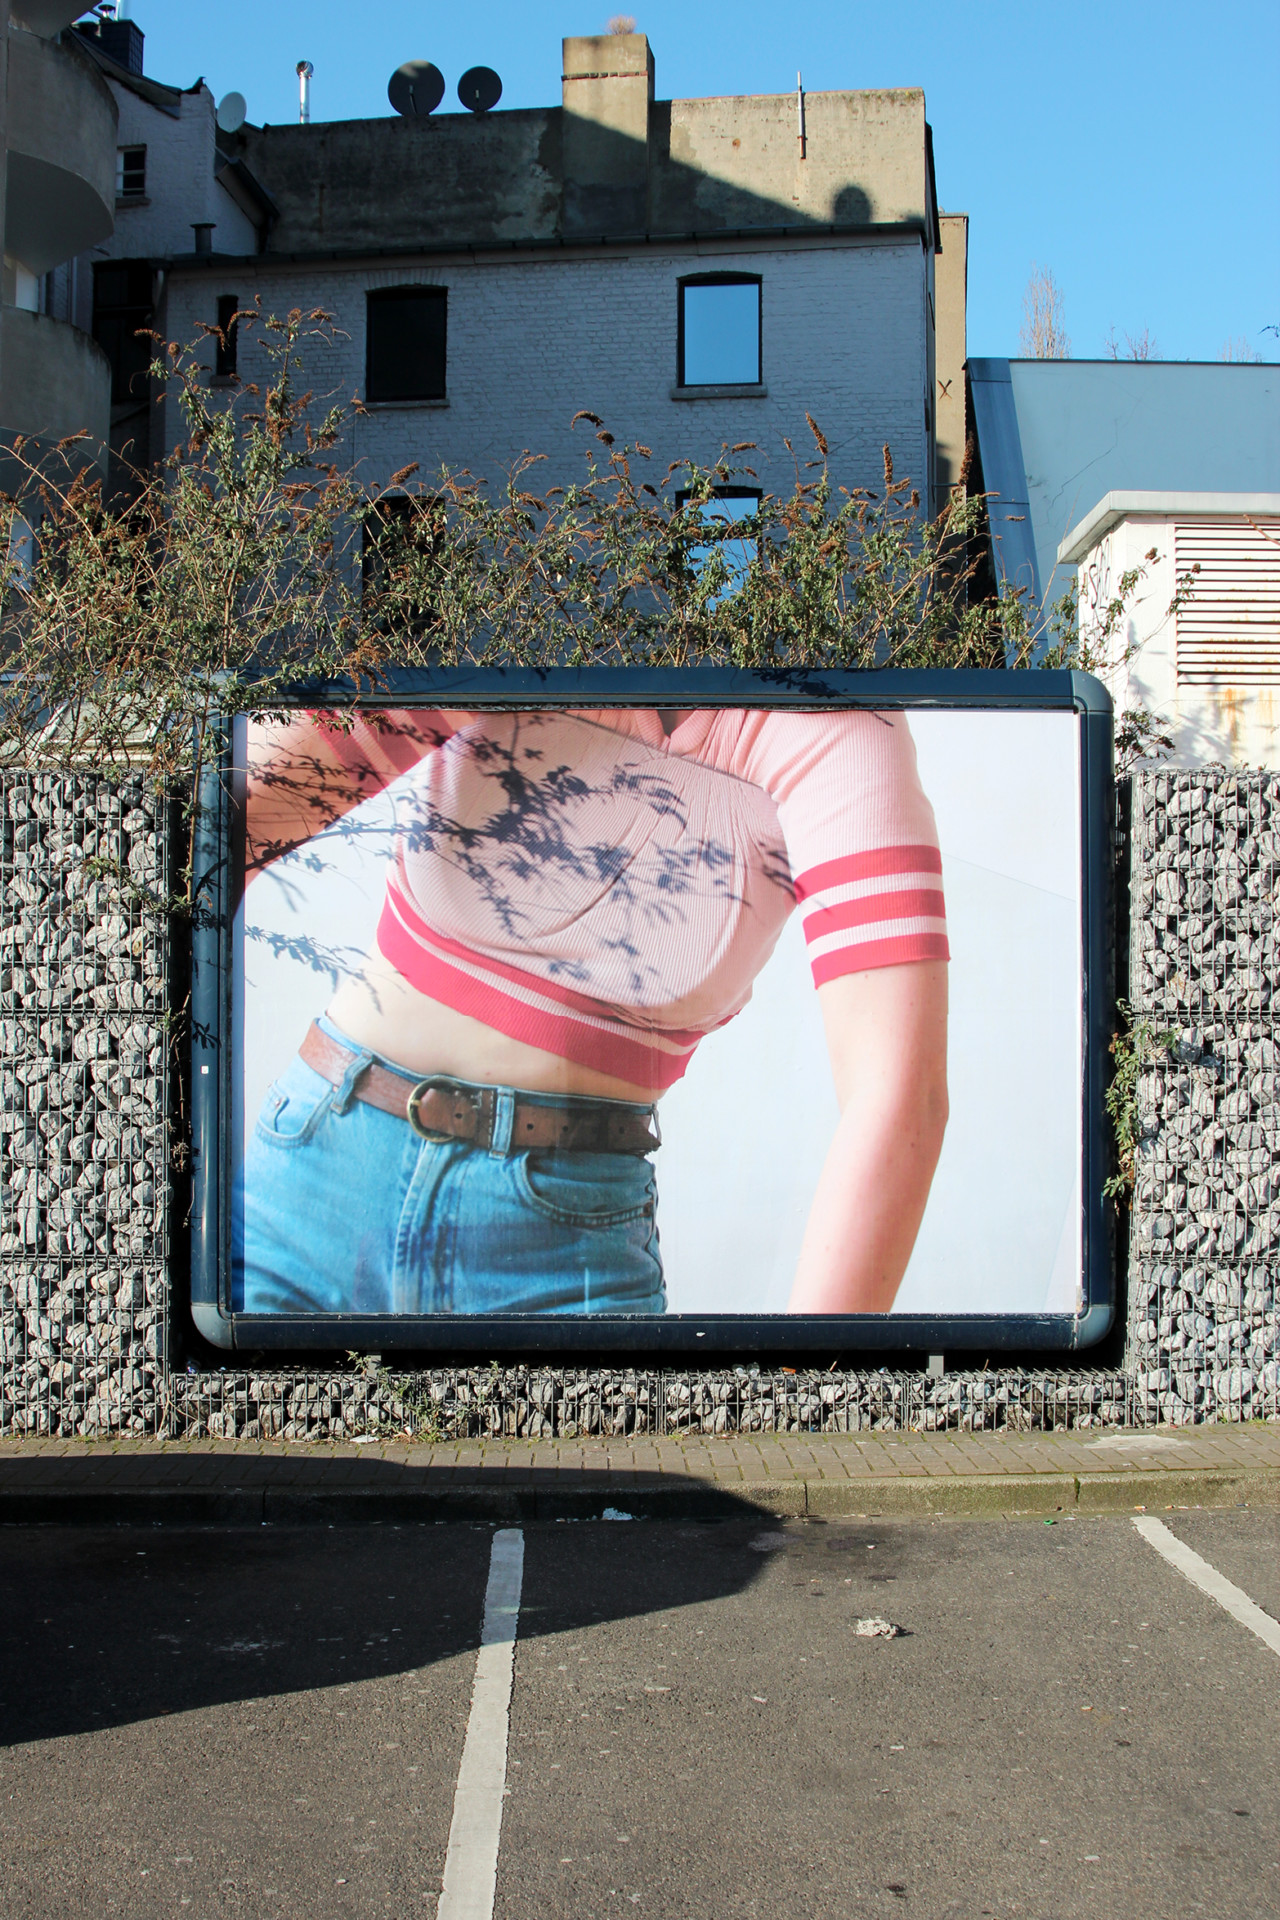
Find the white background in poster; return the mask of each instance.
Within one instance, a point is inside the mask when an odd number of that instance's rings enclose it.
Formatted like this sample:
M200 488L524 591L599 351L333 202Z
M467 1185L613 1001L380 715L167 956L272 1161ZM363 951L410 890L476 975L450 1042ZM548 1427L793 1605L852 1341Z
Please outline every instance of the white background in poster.
M894 1311L921 1313L1074 1312L1080 1277L1081 1003L1079 728L1071 713L918 711L910 715L923 784L938 819L952 952L948 1063L951 1117L926 1216ZM686 1077L662 1100L658 1214L671 1312L784 1312L810 1199L838 1116L821 1022L798 916L793 916L744 1013L701 1045ZM252 912L236 982L236 1027L242 1035L243 1119L249 1122L342 972L355 969L373 939L392 842L392 791L369 801L255 881L247 898Z

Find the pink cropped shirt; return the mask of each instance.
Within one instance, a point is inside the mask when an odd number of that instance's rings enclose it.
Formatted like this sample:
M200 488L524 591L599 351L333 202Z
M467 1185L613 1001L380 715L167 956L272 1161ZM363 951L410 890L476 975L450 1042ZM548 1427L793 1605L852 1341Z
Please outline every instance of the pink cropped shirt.
M637 1085L663 1089L682 1075L700 1039L741 1011L791 912L799 904L815 985L843 974L949 955L937 833L905 717L897 713L695 710L668 738L656 711L395 714L327 735L344 762L396 790L397 843L376 940L383 955L417 990L516 1039Z

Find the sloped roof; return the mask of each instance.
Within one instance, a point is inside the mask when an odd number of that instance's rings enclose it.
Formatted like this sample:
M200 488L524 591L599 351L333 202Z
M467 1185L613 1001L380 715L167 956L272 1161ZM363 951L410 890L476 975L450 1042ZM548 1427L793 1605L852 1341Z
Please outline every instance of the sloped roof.
M1280 491L1280 364L1129 361L1019 360L972 358L967 365L984 486L994 496L990 510L993 548L999 577L1031 587L1039 600L1056 599L1071 581L1072 568L1057 565L1058 546L1106 494L1119 491L1270 494Z

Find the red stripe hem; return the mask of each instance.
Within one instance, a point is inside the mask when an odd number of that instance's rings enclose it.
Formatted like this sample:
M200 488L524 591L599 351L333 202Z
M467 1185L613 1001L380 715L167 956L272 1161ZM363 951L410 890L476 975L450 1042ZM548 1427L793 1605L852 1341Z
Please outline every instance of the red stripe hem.
M799 875L794 882L797 900L802 901L825 888L903 872L942 873L940 852L936 845L883 847L845 856L819 864Z
M914 934L878 941L864 942L819 956L811 962L815 986L820 986L829 980L845 975L923 960L950 960L948 937L938 934Z
M559 1017L529 1006L495 986L478 981L418 945L386 905L377 931L377 944L386 959L419 991L460 1013L476 1019L515 1040L640 1087L664 1090L683 1076L694 1048L675 1056L644 1042L601 1031L569 1016Z
M400 889L389 881L384 913L398 920L402 932L410 942L420 943L431 953L446 954L480 968L488 975L499 977L522 989L556 1001L567 1008L594 1019L615 1018L611 1010L596 999L487 955L483 955L428 926ZM704 1029L664 1029L661 1034L676 1047L691 1049L704 1037Z

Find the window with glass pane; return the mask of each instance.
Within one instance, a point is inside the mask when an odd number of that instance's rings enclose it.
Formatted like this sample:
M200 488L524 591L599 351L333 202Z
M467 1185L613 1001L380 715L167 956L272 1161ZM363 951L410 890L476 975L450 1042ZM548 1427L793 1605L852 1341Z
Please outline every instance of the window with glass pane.
M681 493L678 498L704 527L726 529L720 537L692 545L687 556L694 573L700 573L713 553L718 554L728 577L715 595L712 604L732 595L744 584L751 563L760 556L759 538L742 527L741 522L754 520L761 495L754 489L722 488L713 496L688 507L689 495ZM726 531L737 523L737 530L731 534Z
M440 287L411 286L376 290L367 293L366 396L369 401L443 399L446 393L446 351L447 289Z
M677 380L680 386L723 385L758 385L761 381L761 282L758 276L716 274L682 281L679 285L678 365Z
M132 145L117 149L116 182L116 197L138 197L144 195L146 190L146 145Z

